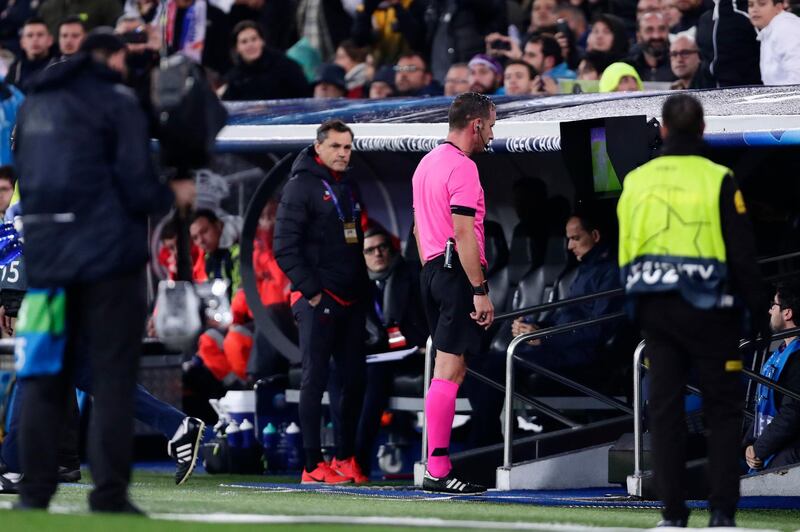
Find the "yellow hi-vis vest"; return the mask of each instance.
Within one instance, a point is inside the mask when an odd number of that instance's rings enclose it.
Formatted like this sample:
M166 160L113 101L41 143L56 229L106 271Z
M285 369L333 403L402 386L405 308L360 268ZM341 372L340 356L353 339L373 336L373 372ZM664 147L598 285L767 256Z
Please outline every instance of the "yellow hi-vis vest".
M628 294L678 291L691 305L703 309L733 306L733 298L725 292L727 281L726 248L722 233L720 214L720 193L723 180L732 171L701 156L661 156L634 170L624 179L623 190L617 208L619 223L619 264L623 283Z

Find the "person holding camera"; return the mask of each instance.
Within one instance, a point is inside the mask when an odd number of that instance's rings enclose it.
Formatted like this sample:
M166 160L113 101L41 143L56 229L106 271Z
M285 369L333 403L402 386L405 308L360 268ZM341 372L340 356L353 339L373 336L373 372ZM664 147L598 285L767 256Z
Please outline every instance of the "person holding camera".
M145 267L147 260L148 215L167 210L173 202L182 208L192 204L195 194L194 181L173 181L170 188L159 181L152 164L146 117L133 93L121 84L125 71L126 43L109 31L97 30L89 34L75 58L50 66L33 85L18 117L17 158L23 207L28 281L31 288L20 312L19 331L40 332L51 339L43 349L23 344L18 362L18 377L25 380L26 392L20 422L22 477L19 506L24 509L47 508L57 486L58 466L52 428L62 426L69 394L74 393L73 373L79 352L90 360L94 399L89 436L89 462L95 486L89 495L90 511L140 513L127 497L133 446L134 390L146 314ZM33 317L41 313L50 313L49 328Z

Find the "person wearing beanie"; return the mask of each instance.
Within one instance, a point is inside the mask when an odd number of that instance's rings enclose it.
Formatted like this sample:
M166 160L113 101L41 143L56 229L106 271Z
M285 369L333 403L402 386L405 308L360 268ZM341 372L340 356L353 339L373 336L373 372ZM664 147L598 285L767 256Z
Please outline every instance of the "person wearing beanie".
M618 62L612 64L607 67L600 78L599 89L600 93L615 92L642 91L644 88L641 80L635 68L627 63Z
M318 70L317 75L313 83L314 91L314 99L326 98L343 98L347 93L347 89L345 77L345 71L341 66L331 63L321 64Z

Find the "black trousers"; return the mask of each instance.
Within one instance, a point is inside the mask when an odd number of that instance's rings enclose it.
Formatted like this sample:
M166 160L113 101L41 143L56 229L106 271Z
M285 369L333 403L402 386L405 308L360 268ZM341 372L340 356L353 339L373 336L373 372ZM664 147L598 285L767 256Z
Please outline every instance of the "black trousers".
M334 423L338 457L353 457L355 446L355 435L363 401L366 366L364 350L365 330L365 311L359 303L347 307L340 305L324 292L320 303L312 308L306 299L302 298L292 306L299 328L299 343L302 356L302 377L300 391L299 414L303 444L306 454L308 467L314 462L321 460L320 428L322 411L321 399L328 385L330 359L333 358L337 368L337 379L341 386L341 393L334 408L338 408L340 423Z
M688 515L685 500L686 487L685 460L687 432L684 410L684 390L690 369L694 371L702 394L709 462L710 508L733 516L739 497L739 467L744 391L741 380L738 341L741 336L741 321L739 312L732 310L700 310L688 304L677 293L642 297L639 302L639 318L646 344L645 355L649 362L650 387L649 410L654 456L654 473L657 490L664 504L663 516L667 519L677 519Z
M58 461L56 443L73 400L75 389L73 374L79 357L88 357L92 376L93 405L88 438L90 467L95 487L88 497L91 510L113 511L122 509L127 500L133 445L134 393L146 312L144 274L138 272L67 287L67 339L62 370L58 375L27 378L20 422L20 458L24 475L20 489L21 503L36 507L46 507L56 490Z

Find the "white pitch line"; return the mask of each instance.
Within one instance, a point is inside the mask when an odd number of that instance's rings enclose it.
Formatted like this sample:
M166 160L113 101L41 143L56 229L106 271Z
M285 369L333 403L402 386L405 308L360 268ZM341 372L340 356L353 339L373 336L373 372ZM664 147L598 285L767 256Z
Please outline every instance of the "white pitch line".
M643 529L616 527L610 528L554 523L535 523L467 520L450 520L438 518L385 517L379 516L368 517L342 516L309 516L213 513L209 514L147 514L153 519L209 523L244 524L334 524L384 526L400 526L426 528L440 528L541 531L578 532L590 531L594 532L639 531Z

